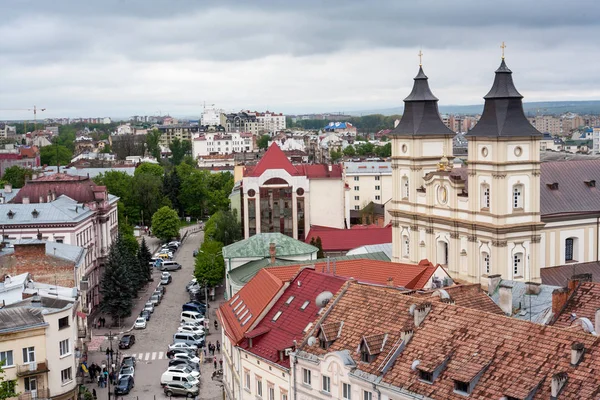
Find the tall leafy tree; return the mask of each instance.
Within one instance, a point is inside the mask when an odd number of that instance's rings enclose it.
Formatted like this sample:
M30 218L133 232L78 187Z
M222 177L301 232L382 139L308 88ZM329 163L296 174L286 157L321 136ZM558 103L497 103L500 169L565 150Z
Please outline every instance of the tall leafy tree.
M349 145L345 148L344 147L343 153L344 155L349 157L353 157L356 155L356 151L354 147L355 146Z
M40 149L40 161L42 165L52 165L54 166L58 164L64 166L70 163L73 156L73 151L66 146L54 143L53 145L45 146Z
M134 173L134 177L139 175L146 174L150 174L158 178L162 178L164 174L164 170L162 166L153 163L145 162L136 167Z
M161 135L161 133L158 129L154 129L146 135L146 140L147 150L152 156L158 160L162 159L161 158L161 153L159 144Z
M257 141L257 145L259 148L260 149L266 149L268 148L268 144L271 138L269 135L265 134L266 135L262 135Z
M209 286L213 286L219 284L223 281L225 268L224 267L224 260L222 256L222 250L223 244L219 242L210 240L205 240L200 249L201 250L196 257L194 275L198 281L203 283Z
M140 269L142 272L142 277L147 281L151 280L152 272L152 267L150 264L152 257L151 253L144 238L142 238L142 242L140 244L137 254L138 263L140 264Z
M170 143L169 148L171 151L171 161L173 165L179 165L183 161L184 157L190 153L192 149L191 142L188 140L181 140L177 138Z
M178 197L180 192L181 182L178 172L178 168L172 168L170 172L165 174L163 178L163 192L164 196L168 197L171 202L171 206L175 209L180 213L183 211L183 207L180 202Z
M3 369L4 361L0 361L0 400L4 400L10 398L18 396L18 394L15 389L16 387L16 380L5 380L5 373Z
M205 225L205 237L211 240L219 242L226 246L242 239L243 235L242 234L241 226L237 219L235 209L233 212L229 210L223 211L221 210L212 215Z
M111 245L103 277L100 286L100 292L102 296L101 310L111 316L114 322L122 318L129 316L133 307L132 292L132 283L129 279L128 262L127 252L123 252L122 237L119 235L114 243Z
M180 221L177 212L171 208L164 206L155 212L152 217L152 233L158 238L162 240L168 240L174 237L179 237L179 229Z
M133 191L134 201L140 209L139 221L143 220L144 224L146 224L150 221L150 217L159 209L162 204L162 179L151 173L143 173L134 176L133 183Z
M15 165L5 169L3 179L4 180L15 188L20 188L24 186L26 178L31 178L33 171L30 169L23 168L17 165Z

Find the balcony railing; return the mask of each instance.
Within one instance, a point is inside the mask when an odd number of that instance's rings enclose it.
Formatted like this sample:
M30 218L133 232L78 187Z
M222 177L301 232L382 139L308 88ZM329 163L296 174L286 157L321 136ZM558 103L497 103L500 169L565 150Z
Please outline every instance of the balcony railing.
M48 368L46 359L41 361L35 362L19 365L17 367L17 376L25 376L38 374L48 372Z
M18 396L18 400L45 400L50 399L50 393L49 389L45 388L40 388L33 392L30 391L24 392Z

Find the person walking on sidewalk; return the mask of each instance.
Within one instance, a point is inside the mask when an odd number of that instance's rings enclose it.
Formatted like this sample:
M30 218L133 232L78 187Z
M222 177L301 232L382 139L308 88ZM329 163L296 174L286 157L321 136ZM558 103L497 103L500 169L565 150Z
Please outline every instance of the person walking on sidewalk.
M223 367L223 360L222 357L219 361L219 366L221 370Z
M217 352L219 352L220 354L221 347L220 343L217 339L216 344L216 348Z
M216 355L213 360L214 368L216 371L217 367L217 360Z
M215 330L218 330L218 323L216 319L215 318L214 323Z
M92 390L92 395L94 400L97 400L97 394L95 389Z

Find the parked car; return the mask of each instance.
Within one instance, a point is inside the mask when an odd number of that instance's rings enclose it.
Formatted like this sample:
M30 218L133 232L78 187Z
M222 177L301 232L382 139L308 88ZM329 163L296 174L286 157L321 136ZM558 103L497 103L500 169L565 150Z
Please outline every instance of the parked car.
M183 305L182 306L182 311L192 311L197 312L201 314L205 314L206 312L206 307L204 307L194 302L189 302Z
M185 349L179 348L181 349L176 349L168 350L166 354L169 359L174 357L175 354L182 353L187 354L192 356L196 356L197 354L197 350L195 349Z
M145 317L138 317L135 322L134 325L134 329L145 329L147 321Z
M193 368L192 369L189 365L181 364L183 365L177 365L169 366L166 371L180 372L178 373L189 374L199 379L200 373L199 371Z
M167 285L172 282L172 279L170 275L167 277L162 276L160 282L161 285Z
M200 360L198 357L184 353L176 353L173 355L173 359L179 359L187 361L194 364L199 364Z
M123 335L119 343L119 349L127 349L131 348L132 345L135 344L135 336L132 334L125 334L127 335Z
M188 349L192 350L197 351L198 347L195 345L188 344L184 343L174 343L168 346L169 351L170 350L184 349Z
M186 382L192 385L199 385L199 380L195 377L190 374L183 374L178 372L170 371L165 371L162 375L160 381L161 385L166 385L174 383L182 383Z
M205 338L203 335L199 335L188 332L176 332L173 336L173 343L184 343L197 346L199 348L203 348L205 345Z
M191 370L200 371L200 365L198 364L192 363L186 360L173 358L175 359L173 359L169 360L169 364L168 365L169 367L176 366L186 366L190 368Z
M140 316L141 317L143 317L147 320L145 321L149 321L151 317L151 312L145 309L141 311Z
M151 301L145 303L144 310L146 310L150 312L151 313L153 313L154 309L154 305Z
M126 366L131 366L135 368L136 364L136 360L134 356L127 356L123 358L121 362L121 365Z
M180 316L180 320L182 324L184 323L191 322L195 323L196 322L204 322L204 314L194 311L183 311Z
M197 327L203 327L201 328L205 329L205 322L204 318L202 318L194 321L184 322L180 323L180 327L186 326Z
M124 375L118 379L118 381L114 388L115 394L129 394L129 393L134 386L134 380L133 376L129 375Z
M202 325L201 327L197 326L183 325L185 326L180 326L177 330L177 332L188 332L193 333L199 335L204 335L205 331L204 327Z
M122 377L126 376L130 376L133 378L135 371L134 367L130 366L122 366L119 372L118 377L119 381Z
M151 302L155 307L158 306L160 304L160 300L161 300L159 295L158 294L154 294L150 296L149 302Z
M197 385L192 385L186 382L180 383L176 383L175 382L164 385L164 392L166 396L170 397L178 395L185 396L188 398L193 398L199 395L199 390Z
M181 264L178 263L174 261L163 261L161 265L157 268L162 271L173 271L178 270L182 268Z
M181 245L181 242L176 240L174 241L172 241L168 243L168 245L172 245L178 247Z

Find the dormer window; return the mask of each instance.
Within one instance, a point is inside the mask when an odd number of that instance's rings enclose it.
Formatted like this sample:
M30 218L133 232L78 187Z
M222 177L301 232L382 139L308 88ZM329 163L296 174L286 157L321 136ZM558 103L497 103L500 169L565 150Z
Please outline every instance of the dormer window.
M431 372L420 370L418 370L419 374L419 379L428 383L433 383L433 373Z
M8 210L10 211L7 214L7 215L9 219L13 219L15 214L12 210Z
M361 361L368 363L373 362L381 352L382 352L387 340L387 334L377 334L375 335L367 336L363 336L360 343Z
M39 215L39 213L35 208L32 212L32 214L33 218L37 218Z
M550 190L558 190L558 183L556 182L552 183L548 183L547 186Z
M468 382L464 382L456 380L454 382L454 390L455 392L459 392L461 394L470 394L471 392L470 384Z
M329 323L321 324L318 337L319 339L319 344L322 349L328 349L339 336L341 333L343 322L335 322Z
M440 375L445 368L449 361L452 355L452 351L449 355L448 353L445 358L441 360L436 356L431 357L427 355L424 355L425 359L420 360L416 367L420 380L427 383L433 383Z
M586 186L591 187L596 187L596 181L594 180L588 180L586 181L585 182Z

